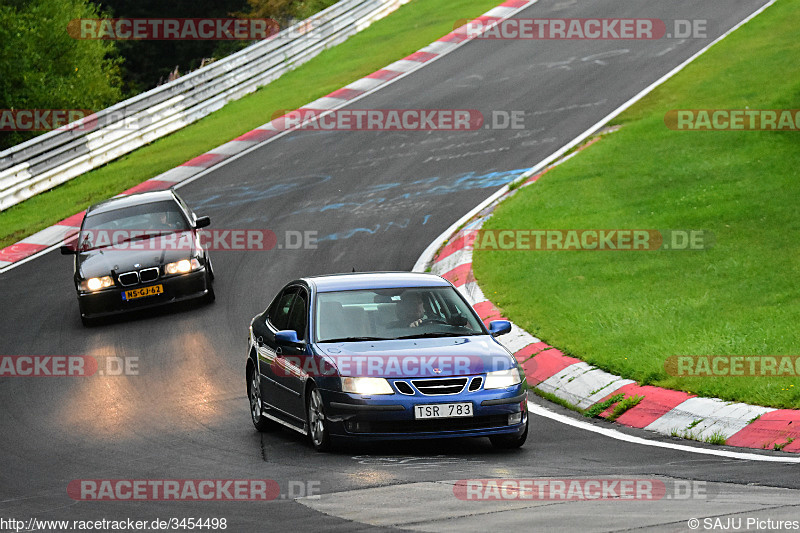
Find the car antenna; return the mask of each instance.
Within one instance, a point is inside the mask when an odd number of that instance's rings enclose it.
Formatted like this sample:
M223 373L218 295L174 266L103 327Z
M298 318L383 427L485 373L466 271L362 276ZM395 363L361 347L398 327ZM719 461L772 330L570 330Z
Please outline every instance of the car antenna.
M356 271L355 267L353 267L352 270L353 273L357 272Z

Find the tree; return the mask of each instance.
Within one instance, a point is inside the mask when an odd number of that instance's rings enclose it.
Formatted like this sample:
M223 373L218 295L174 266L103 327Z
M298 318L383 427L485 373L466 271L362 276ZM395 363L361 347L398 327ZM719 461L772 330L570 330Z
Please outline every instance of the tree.
M293 20L302 20L333 4L338 0L247 0L247 3L250 7L250 11L246 13L237 13L237 15L253 18L270 18L279 22L282 27L287 23Z
M114 43L100 40L75 40L66 31L70 20L78 18L98 18L97 8L87 0L3 0L0 10L0 109L78 109L101 110L121 99L120 58L116 55ZM23 141L41 132L1 132L0 137L0 149Z
M200 67L204 59L221 57L251 43L243 41L175 40L124 40L116 43L120 53L125 59L124 79L126 91L132 94L143 92L167 81L174 71L184 74ZM145 18L149 19L170 18L224 18L231 17L231 12L241 9L246 5L245 0L171 0L167 3L163 0L102 0L102 7L113 18ZM216 54L216 48L221 43L233 43L221 54Z

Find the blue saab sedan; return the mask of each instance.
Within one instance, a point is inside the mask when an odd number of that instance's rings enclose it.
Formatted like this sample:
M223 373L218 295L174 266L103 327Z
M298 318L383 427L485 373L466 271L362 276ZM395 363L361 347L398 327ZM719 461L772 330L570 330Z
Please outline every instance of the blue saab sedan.
M492 321L487 329L471 306L447 280L432 274L399 272L391 273L356 273L303 278L285 285L265 311L251 319L246 380L252 419L257 431L268 431L281 425L306 435L317 450L328 450L333 441L360 440L382 440L487 436L496 448L517 448L525 442L528 430L527 387L524 374L512 355L494 338L510 331L509 321Z

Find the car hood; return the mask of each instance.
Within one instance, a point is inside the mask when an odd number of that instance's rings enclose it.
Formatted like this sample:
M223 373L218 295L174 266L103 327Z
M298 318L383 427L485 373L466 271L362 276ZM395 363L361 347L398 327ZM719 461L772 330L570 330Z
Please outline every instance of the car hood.
M192 246L175 246L165 241L163 236L139 240L129 243L130 247L126 248L122 246L111 246L79 252L77 256L78 271L83 279L108 275L113 270L118 273L158 266L197 255L197 247L192 232L175 232L178 238L184 235L186 240L177 242L192 242Z
M481 374L494 370L503 370L515 367L517 361L489 335L423 339L330 343L320 343L316 345L319 351L337 370L340 375L353 376L387 377L391 378L404 377L440 377Z

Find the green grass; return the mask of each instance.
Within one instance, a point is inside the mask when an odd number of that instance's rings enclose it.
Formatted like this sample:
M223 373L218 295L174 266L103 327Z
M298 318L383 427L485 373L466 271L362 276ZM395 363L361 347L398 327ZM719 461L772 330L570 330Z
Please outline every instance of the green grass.
M613 396L602 402L596 403L589 408L583 413L586 417L590 418L594 418L599 416L603 412L610 407L624 398L624 394L620 393Z
M716 431L718 432L713 432L710 436L705 438L704 442L715 445L725 445L727 440L725 436L722 432Z
M714 432L709 436L701 438L699 433L692 432L690 428L682 431L678 429L672 429L670 432L670 436L701 442L714 445L725 445L727 440L724 434L718 431Z
M473 267L485 293L498 295L494 300L507 317L553 346L610 372L648 384L719 398L784 408L800 407L800 387L791 387L797 378L749 377L680 378L667 375L663 363L671 355L800 355L800 260L800 132L684 132L667 129L663 120L668 110L705 108L800 109L800 23L797 0L781 0L716 46L615 120L625 126L549 173L499 206L486 229L528 228L566 228L705 229L715 234L715 246L705 251L600 252L578 251L477 251Z
M704 419L695 419L687 426L687 430L691 430L692 429L701 423Z
M572 403L557 396L555 394L540 390L534 387L531 387L530 390L535 394L540 397L553 403L559 405L575 412L583 414L584 411Z
M312 60L252 94L228 105L198 122L167 137L160 139L105 166L90 172L0 213L0 249L84 209L91 204L114 195L176 166L271 120L275 112L295 109L412 53L453 30L457 20L475 18L498 4L501 0L414 0L343 43L322 53Z
M628 410L634 407L640 403L644 398L644 396L631 396L626 398L615 405L612 411L607 418L607 420L613 422Z
M785 442L780 444L776 443L774 444L773 449L776 451L782 451L787 445L792 443L794 440L793 438L789 437Z
M701 442L714 445L725 445L727 439L723 433L718 431L714 432L708 437L701 438L699 433L692 432L690 428L694 427L690 425L690 427L684 430L674 428L670 430L670 436Z

